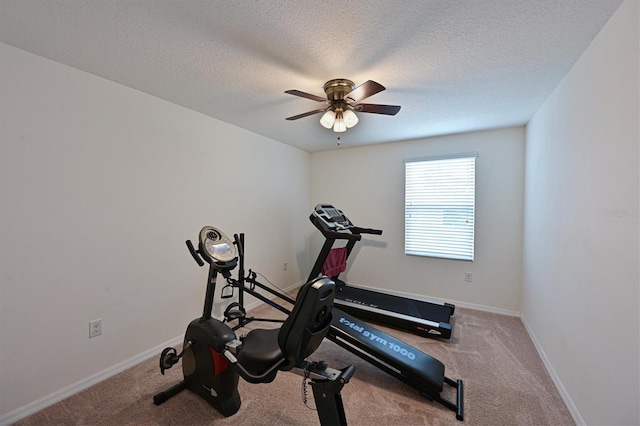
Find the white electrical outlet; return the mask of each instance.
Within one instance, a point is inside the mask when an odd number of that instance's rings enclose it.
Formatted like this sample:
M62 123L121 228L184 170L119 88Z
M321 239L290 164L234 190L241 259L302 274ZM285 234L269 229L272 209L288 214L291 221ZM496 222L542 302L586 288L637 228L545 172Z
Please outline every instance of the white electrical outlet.
M466 272L464 273L465 281L468 282L472 282L473 279L472 272Z
M102 320L101 318L89 322L89 338L93 338L98 336L102 334Z

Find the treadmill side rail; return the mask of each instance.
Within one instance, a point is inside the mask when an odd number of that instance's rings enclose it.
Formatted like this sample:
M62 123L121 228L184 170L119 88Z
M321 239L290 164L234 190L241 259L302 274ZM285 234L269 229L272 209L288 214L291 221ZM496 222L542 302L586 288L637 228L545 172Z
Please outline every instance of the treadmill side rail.
M342 300L336 298L334 304L343 310L364 320L367 320L384 325L410 331L417 335L424 337L438 337L448 339L451 337L452 327L450 323L442 322L437 322L414 317L389 311L385 311L367 306L357 304Z

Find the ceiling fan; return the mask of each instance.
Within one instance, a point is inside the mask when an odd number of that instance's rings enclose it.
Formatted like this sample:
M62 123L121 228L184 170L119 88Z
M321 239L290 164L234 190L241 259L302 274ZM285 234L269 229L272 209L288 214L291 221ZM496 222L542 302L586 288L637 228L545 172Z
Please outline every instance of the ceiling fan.
M396 115L402 107L395 105L389 105L361 103L361 101L384 90L384 86L372 80L367 81L356 88L355 84L347 79L332 79L324 84L324 90L326 94L326 98L297 90L288 90L284 93L302 97L327 104L326 107L289 117L285 120L295 120L312 115L324 112L319 122L327 129L333 128L334 132L343 132L359 123L356 112L373 113L387 115Z

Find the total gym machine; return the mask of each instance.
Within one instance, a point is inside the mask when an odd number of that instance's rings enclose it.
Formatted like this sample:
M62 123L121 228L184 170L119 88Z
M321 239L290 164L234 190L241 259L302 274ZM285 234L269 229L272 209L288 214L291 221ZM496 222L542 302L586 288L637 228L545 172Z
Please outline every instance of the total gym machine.
M200 396L225 416L231 416L239 410L241 403L238 387L239 376L251 383L268 383L273 381L279 371L291 371L311 380L311 385L321 425L346 425L346 419L340 391L353 375L355 367L349 366L341 370L330 369L323 361L311 363L306 360L318 347L327 333L333 320L333 303L336 285L326 277L316 278L302 287L291 313L279 329L254 329L239 341L230 326L211 317L216 281L219 272L227 279L237 264L237 252L242 253L242 247L236 234L234 243L218 229L207 225L200 231L198 251L189 240L186 243L193 258L201 267L207 261L209 268L203 315L190 323L185 334L183 348L179 354L175 348L164 348L159 361L161 374L182 359L183 381L154 396L154 404L159 405L186 388Z
M462 379L454 380L445 375L445 367L442 362L393 336L374 327L366 322L339 309L334 304L333 319L326 338L383 371L415 389L428 400L435 401L455 412L456 418L462 421L464 417L463 397L463 383ZM293 305L297 302L281 290L267 287L256 279L256 273L249 269L246 278L244 272L244 249L239 254L239 267L238 279L227 278L227 294L235 288L239 289L238 302L234 302L238 311L242 311L242 300L245 292L286 314L291 313L288 309L259 293L258 289L263 290ZM234 330L252 321L279 321L274 319L246 318L243 314L226 320L230 323L236 320ZM451 401L442 396L445 384L456 391L455 401ZM239 240L244 248L244 234L240 234ZM336 297L340 293L336 290Z
M338 287L335 303L337 307L359 318L405 330L424 337L438 337L447 339L451 338L452 328L450 317L454 314L455 307L453 304L409 298L372 290L348 284L338 278L340 273L346 266L346 261L357 241L361 240L363 234L382 234L381 230L356 227L342 211L329 204L317 204L309 219L326 239L309 276L309 280L322 274L331 277ZM323 272L328 259L331 255L336 255L332 262L341 264L332 265L333 272ZM336 240L346 241L346 247L332 248Z

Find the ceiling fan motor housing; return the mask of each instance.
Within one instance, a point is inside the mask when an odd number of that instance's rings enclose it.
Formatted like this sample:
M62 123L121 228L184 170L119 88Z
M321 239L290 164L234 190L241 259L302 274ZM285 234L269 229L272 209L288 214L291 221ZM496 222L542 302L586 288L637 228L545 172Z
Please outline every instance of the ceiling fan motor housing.
M329 101L344 100L345 96L346 95L355 89L355 84L351 80L345 79L334 79L325 83L324 88L325 92Z

